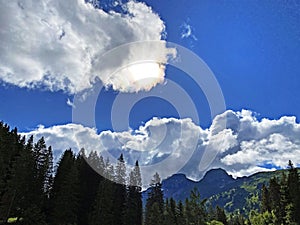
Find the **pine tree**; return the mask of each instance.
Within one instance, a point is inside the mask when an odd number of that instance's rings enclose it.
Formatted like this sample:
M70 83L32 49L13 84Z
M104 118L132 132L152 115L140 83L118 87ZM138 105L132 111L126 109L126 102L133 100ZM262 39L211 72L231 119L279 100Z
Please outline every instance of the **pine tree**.
M261 212L263 212L267 211L271 212L270 201L269 191L267 187L266 187L264 183L262 187L261 202Z
M114 170L113 166L109 163L108 159L105 164L104 170L104 174L106 178L101 180L98 188L97 195L97 196L93 205L93 209L90 214L89 219L89 224L92 225L112 225L114 222L114 196L116 184L112 182L114 175Z
M184 206L181 200L180 200L177 205L177 217L176 215L177 219L178 225L185 225L185 221L186 221L184 210Z
M51 191L53 186L53 175L54 171L53 164L53 155L52 148L53 147L49 146L46 155L47 157L45 163L45 171L44 188L44 193L46 198L48 199L50 196Z
M190 212L190 216L189 220L191 224L204 225L207 220L207 214L205 205L206 201L206 199L202 200L201 201L200 194L197 188L195 188L191 191L189 204Z
M169 218L169 224L173 224L176 225L178 224L177 211L177 207L176 202L172 197L170 200Z
M57 224L65 225L70 224L77 224L78 200L78 170L75 163L75 157L71 149L65 151L58 165L57 171L54 180L53 186L53 190L51 196L51 204L52 212L51 216L52 220L52 224L56 225Z
M142 193L141 195L142 186L141 175L138 162L137 160L134 168L131 172L129 176L129 182L127 198L126 205L125 220L125 224L128 225L141 225L142 223L142 211L143 213L142 204Z
M297 170L293 165L293 164L290 159L288 166L288 170L289 172L288 174L287 183L288 197L292 206L290 206L291 213L291 217L293 218L296 223L300 224L300 194L299 196L300 190L300 184L299 175Z
M228 224L225 212L224 213L224 209L218 206L216 206L216 220L221 222L225 225L226 225Z
M114 215L114 225L123 225L124 223L124 216L126 208L125 209L126 203L126 169L125 162L122 153L119 158L116 166L115 175L115 179L116 185L115 183L114 203L114 207L113 211Z
M24 145L24 149L20 151L15 159L14 165L12 169L12 178L9 182L8 187L13 193L10 209L13 214L18 218L23 218L23 222L28 222L32 220L37 224L42 224L44 216L41 210L41 205L39 201L42 199L42 193L40 192L36 193L31 190L36 186L36 182L34 174L36 174L37 170L34 166L34 159L32 155L31 149L26 149ZM36 213L35 215L28 213L34 209ZM39 217L42 220L40 221L35 220Z
M11 213L16 213L15 210L18 206L15 196L19 193L21 195L22 190L18 190L20 189L15 186L18 178L16 172L16 165L18 165L18 159L20 159L20 151L21 153L20 145L20 141L16 129L10 131L10 127L2 122L0 122L0 219L5 221Z
M27 144L25 142L25 137L21 137L18 133L16 128L10 131L10 127L0 122L0 169L1 167L0 176L0 216L0 220L6 221L10 217L17 217L18 223L21 218L23 223L45 224L45 216L43 207L45 202L43 188L43 184L45 183L45 179L40 178L37 182L37 174L42 173L42 169L35 166L36 161L33 155L34 146L39 143L33 144L33 137L29 137Z
M150 190L149 190L146 204L145 217L145 225L159 224L158 222L162 223L163 221L164 204L162 186L160 178L158 174L159 173L155 173L151 182Z
M278 182L276 177L274 177L270 179L269 187L270 205L271 210L272 210L277 217L278 221L278 225L279 224L283 223L284 217L283 219L280 215L281 205L280 198L281 200L281 192L280 194L281 189L280 185Z
M192 209L189 198L186 198L185 201L185 220L186 218L185 224L188 225L192 224L193 222L193 216Z
M100 169L100 166L103 166L100 170L104 170L104 166L103 164L100 164L100 158L96 152L91 152L88 157L86 157L83 149L82 149L76 160L76 164L78 169L79 177L79 192L78 221L78 225L86 225L89 217L89 213L92 211L93 207L97 194L98 189L100 181L104 178L100 176L96 170Z

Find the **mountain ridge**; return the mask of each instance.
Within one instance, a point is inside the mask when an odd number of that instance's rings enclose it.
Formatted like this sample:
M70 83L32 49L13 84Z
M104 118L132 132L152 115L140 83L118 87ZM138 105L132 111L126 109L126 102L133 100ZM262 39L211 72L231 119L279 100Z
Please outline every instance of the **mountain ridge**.
M222 207L228 212L240 211L241 213L245 212L250 208L259 208L260 191L263 184L267 184L272 177L280 177L282 174L288 172L285 169L265 172L258 172L251 175L237 178L234 178L223 169L219 168L215 168L206 172L202 179L198 181L194 181L188 178L183 174L175 174L167 178L162 181L162 187L165 199L172 198L177 201L183 201L189 197L191 191L196 187L199 191L202 199L207 199L212 206L218 205ZM147 197L148 189L143 192L143 198L145 204Z

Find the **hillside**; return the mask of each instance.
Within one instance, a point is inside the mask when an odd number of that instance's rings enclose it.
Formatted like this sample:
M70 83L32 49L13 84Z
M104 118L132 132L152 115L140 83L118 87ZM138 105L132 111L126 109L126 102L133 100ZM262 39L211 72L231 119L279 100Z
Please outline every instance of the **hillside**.
M177 201L181 200L183 201L187 198L194 187L197 187L200 192L202 199L207 198L212 205L214 206L218 205L222 207L228 212L233 212L238 210L242 213L249 212L251 209L259 207L260 191L263 184L267 184L270 179L275 176L279 177L287 170L279 170L272 172L259 172L248 177L244 177L235 179L232 176L228 175L226 171L222 169L212 169L206 173L206 175L200 181L196 182L189 179L184 174L176 174L162 181L162 187L164 191L164 198L173 198ZM143 194L143 198L147 199L147 190Z

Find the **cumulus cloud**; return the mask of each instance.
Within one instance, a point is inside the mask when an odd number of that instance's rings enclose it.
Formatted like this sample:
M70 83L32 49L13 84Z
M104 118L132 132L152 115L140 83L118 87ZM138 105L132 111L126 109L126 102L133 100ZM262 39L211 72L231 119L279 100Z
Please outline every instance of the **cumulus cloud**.
M126 14L112 11L108 12L98 9L82 0L55 0L51 1L45 0L37 1L25 0L0 2L0 52L0 79L8 83L22 87L37 88L46 88L53 91L60 90L70 93L76 93L91 87L99 78L105 86L111 86L116 90L131 92L150 89L158 83L162 82L164 77L164 68L163 64L167 62L170 51L163 42L159 48L151 48L150 43L142 48L130 47L115 54L116 58L106 58L106 53L121 45L131 42L142 41L159 41L165 28L164 24L158 15L153 12L151 8L143 3L131 1L121 6L126 10ZM152 70L151 74L143 75L139 66L131 65L136 59L144 59L150 51L155 61L145 64L146 70ZM106 64L101 63L104 57Z
M24 135L33 135L38 138L44 136L48 145L52 145L53 149L59 153L64 149L71 148L77 151L82 147L89 151L95 150L107 157L117 158L122 152L127 162L132 165L138 159L142 167L144 182L148 182L153 173L158 171L164 179L175 172L182 172L192 179L199 180L208 169L215 168L223 168L235 177L250 175L256 172L273 170L277 168L285 168L289 159L300 165L300 126L295 117L282 117L276 120L266 119L258 120L255 113L248 110L243 110L239 112L228 110L214 118L212 125L207 129L203 129L193 123L191 119L153 118L138 129L121 132L103 131L99 133L94 129L75 124L62 125L46 128L42 126Z
M37 139L43 136L47 144L52 146L56 159L60 156L61 152L65 149L71 148L77 152L82 148L86 149L87 154L92 151L96 151L105 157L109 158L111 162L115 162L122 152L129 166L134 165L135 161L139 160L142 170L142 176L144 180L152 176L155 172L159 172L162 177L165 178L181 169L181 168L191 156L198 141L206 137L206 133L204 132L189 119L185 119L163 118L164 119L153 118L137 130L133 131L119 132L104 131L97 135L97 130L77 124L73 124L59 125L47 128L40 126L36 129L28 133L23 134L27 136L33 135Z
M229 171L234 177L249 175L255 172L269 170L273 170L277 168L285 168L287 164L288 160L292 160L296 163L300 164L300 124L296 122L296 118L292 116L288 117L284 116L277 120L273 120L265 118L259 121L256 117L255 114L248 110L243 110L240 112L227 111L224 115L231 119L227 120L227 127L236 133L236 145L231 147L226 151L220 154L218 163ZM268 170L265 166L268 165Z

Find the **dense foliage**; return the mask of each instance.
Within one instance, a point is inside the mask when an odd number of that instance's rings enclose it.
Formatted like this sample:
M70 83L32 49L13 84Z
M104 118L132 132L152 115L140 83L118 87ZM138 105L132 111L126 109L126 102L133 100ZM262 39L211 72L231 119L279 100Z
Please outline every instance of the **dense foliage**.
M16 224L33 225L76 225L138 225L142 224L142 207L141 184L141 175L138 162L129 174L128 183L126 182L127 178L126 166L122 155L121 154L115 169L109 161L104 162L103 157L93 152L86 157L83 150L77 156L69 149L64 152L54 172L53 166L53 159L51 147L47 147L43 137L35 143L32 136L27 141L17 133L17 129L10 130L9 126L0 122L0 224L8 224L12 222Z

